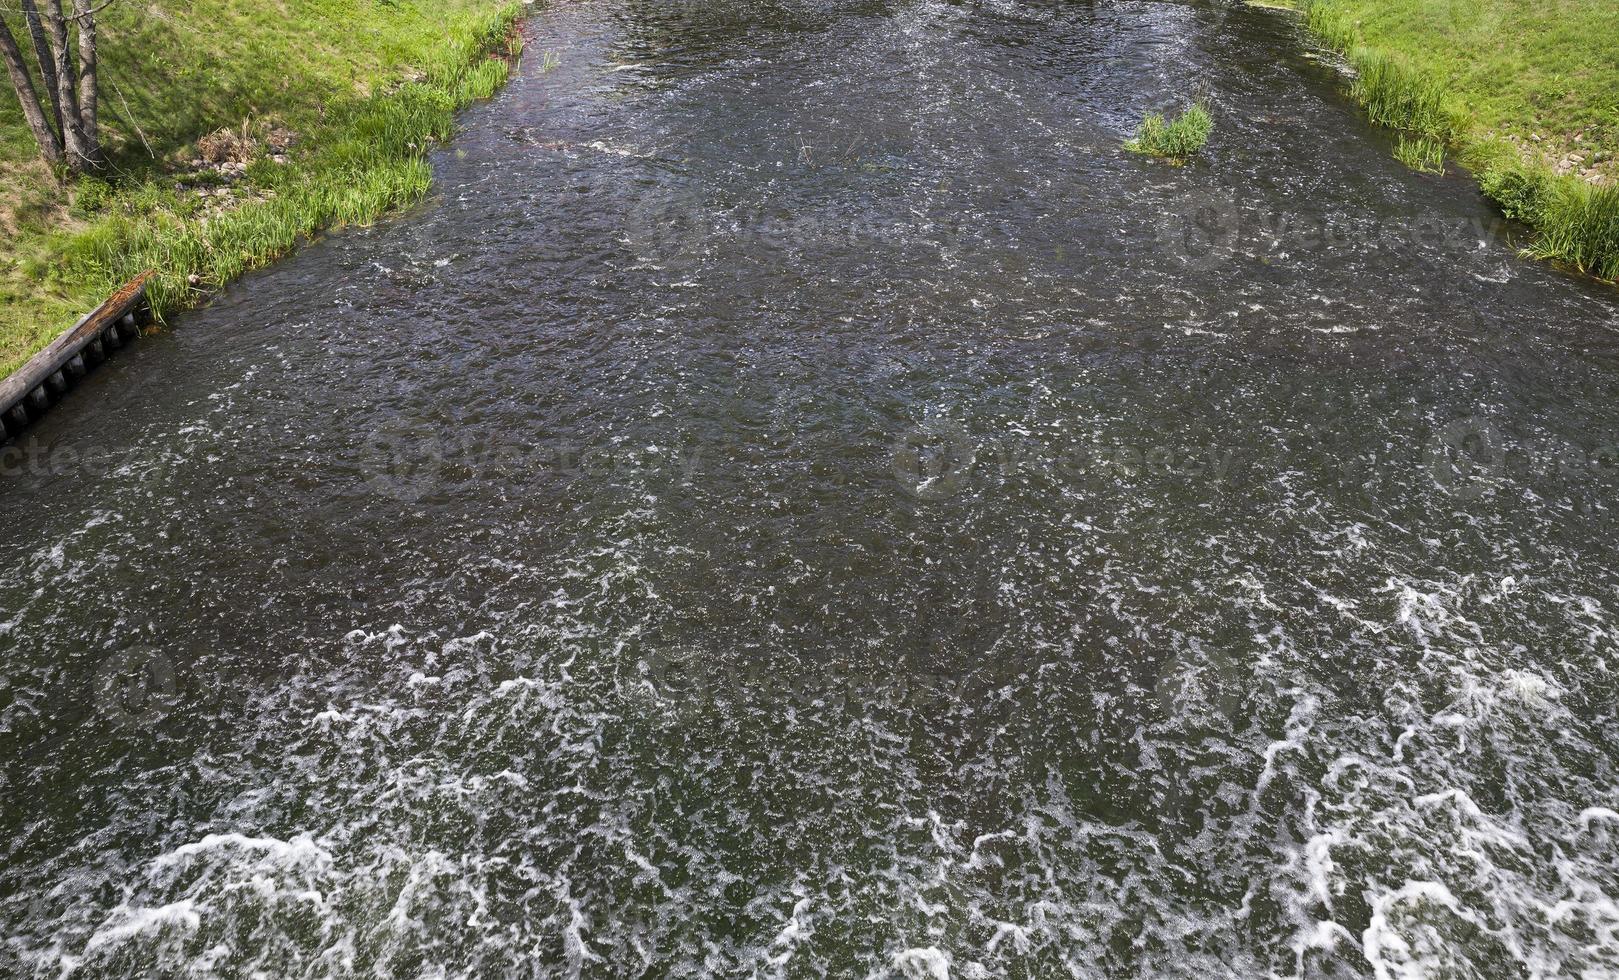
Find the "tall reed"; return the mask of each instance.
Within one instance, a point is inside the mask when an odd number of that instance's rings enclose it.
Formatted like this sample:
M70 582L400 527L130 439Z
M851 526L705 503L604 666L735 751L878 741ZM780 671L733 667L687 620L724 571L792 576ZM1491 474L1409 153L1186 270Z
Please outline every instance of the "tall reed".
M1394 153L1395 157L1411 169L1421 172L1443 174L1445 170L1445 145L1438 140L1423 136L1409 137L1403 134L1398 137Z
M1552 179L1536 224L1540 233L1528 250L1537 257L1562 261L1583 271L1608 280L1619 280L1619 188L1611 186L1596 187L1576 178L1565 176Z
M1350 50L1349 61L1357 73L1352 89L1352 96L1363 105L1372 121L1387 127L1409 131L1442 140L1449 140L1457 130L1453 114L1447 107L1445 87L1442 82L1414 68L1402 60L1382 52L1357 47Z

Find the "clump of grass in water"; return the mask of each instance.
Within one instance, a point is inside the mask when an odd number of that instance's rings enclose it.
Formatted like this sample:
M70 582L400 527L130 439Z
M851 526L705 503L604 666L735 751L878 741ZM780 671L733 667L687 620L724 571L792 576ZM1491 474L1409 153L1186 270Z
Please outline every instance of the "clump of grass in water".
M1421 172L1441 174L1445 173L1445 148L1443 143L1434 139L1420 136L1412 138L1402 135L1398 139L1394 154L1397 159L1412 169Z
M1163 158L1180 166L1203 149L1212 130L1212 119L1202 103L1195 103L1171 122L1159 113L1152 113L1145 117L1134 137L1123 145L1131 152Z

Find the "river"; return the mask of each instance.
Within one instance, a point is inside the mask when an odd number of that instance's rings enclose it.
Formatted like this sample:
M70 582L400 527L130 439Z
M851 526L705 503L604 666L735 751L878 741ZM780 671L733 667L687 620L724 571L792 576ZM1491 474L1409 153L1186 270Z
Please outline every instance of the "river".
M1619 560L1619 293L1523 258L1465 176L1425 177L1400 166L1284 14L1216 3L893 0L576 0L533 14L522 71L436 156L436 194L407 215L316 243L123 353L9 448L0 482L0 919L4 976L1485 977L1619 975ZM1141 116L1200 94L1217 121L1205 158L1178 169L1120 149Z

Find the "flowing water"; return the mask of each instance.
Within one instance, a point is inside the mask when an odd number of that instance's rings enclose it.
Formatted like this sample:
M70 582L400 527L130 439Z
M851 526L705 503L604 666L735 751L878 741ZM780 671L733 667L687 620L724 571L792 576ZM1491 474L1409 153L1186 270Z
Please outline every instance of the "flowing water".
M594 977L1619 976L1618 581L1619 293L1519 258L1469 182L1403 170L1284 14L1204 3L893 0L578 0L533 15L524 69L437 157L437 196L407 216L316 244L112 362L5 454L0 500L1 975L51 977ZM1119 149L1142 114L1202 92L1218 123L1205 160L1176 169Z

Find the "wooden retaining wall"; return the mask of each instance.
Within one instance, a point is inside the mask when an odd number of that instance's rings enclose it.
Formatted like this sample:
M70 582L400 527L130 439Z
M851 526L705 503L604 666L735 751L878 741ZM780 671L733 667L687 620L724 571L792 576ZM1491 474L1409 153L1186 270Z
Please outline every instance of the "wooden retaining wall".
M104 303L58 337L20 368L0 382L0 443L20 432L45 412L93 368L126 342L139 336L141 327L153 319L144 286L151 273L146 273L125 285Z

